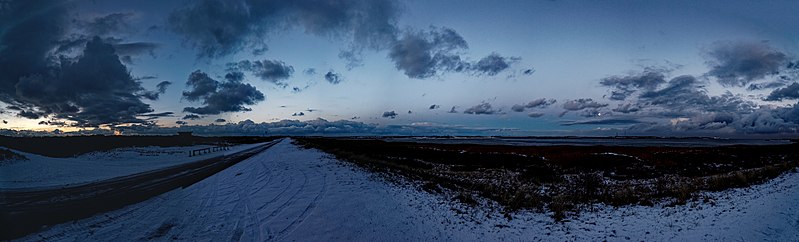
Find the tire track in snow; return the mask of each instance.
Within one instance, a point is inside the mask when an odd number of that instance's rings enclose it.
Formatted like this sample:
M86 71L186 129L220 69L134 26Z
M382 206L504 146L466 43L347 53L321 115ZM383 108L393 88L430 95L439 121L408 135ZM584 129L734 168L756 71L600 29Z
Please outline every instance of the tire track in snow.
M322 184L322 188L308 205L302 212L299 217L295 220L286 228L279 232L278 240L283 240L285 235L292 232L299 227L310 214L310 213L316 206L319 201L321 196L325 194L327 190L327 177L323 175Z
M297 197L305 190L308 183L308 177L305 171L301 170L298 172L302 173L302 182L293 194L284 202L277 207L278 208L271 209L271 213L264 217L263 221L269 222L274 221L276 216L281 213L287 208L297 203L298 198ZM272 239L276 237L279 233L273 231L273 229L269 226L267 226L267 239ZM297 177L296 176L290 176L288 177L291 182ZM294 184L293 182L288 184Z
M245 229L249 226L256 224L256 220L255 211L252 209L253 205L250 196L253 194L247 192L253 188L247 185L246 189L238 189L238 197L240 201L239 209L243 210L238 217L236 228L231 236L230 241L240 241L245 232ZM263 182L259 177L264 177L263 173L248 172L246 180L254 180L258 182ZM239 174L244 174L240 172L236 174L233 178L239 177ZM249 237L253 237L253 234L249 234L248 238ZM260 176L256 176L257 173Z

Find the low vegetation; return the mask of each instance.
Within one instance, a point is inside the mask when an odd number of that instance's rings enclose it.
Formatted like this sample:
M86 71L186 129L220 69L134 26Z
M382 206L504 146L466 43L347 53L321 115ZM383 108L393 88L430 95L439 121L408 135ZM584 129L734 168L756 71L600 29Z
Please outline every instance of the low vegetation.
M759 146L679 147L564 146L521 146L442 144L426 144L403 142L392 142L370 139L302 138L299 142L307 147L317 148L343 159L381 173L397 174L415 181L419 181L423 190L437 194L443 188L453 191L454 199L469 204L477 204L474 195L493 200L504 206L507 212L525 209L551 213L554 218L559 221L595 204L606 204L615 206L664 204L669 205L681 205L693 199L700 199L699 191L719 191L730 188L745 187L772 179L799 166L799 157L796 144Z

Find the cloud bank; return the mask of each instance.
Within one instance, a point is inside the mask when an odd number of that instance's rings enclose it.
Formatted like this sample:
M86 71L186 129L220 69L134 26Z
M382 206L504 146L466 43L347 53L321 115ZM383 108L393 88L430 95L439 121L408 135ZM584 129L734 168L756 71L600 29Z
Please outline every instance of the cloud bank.
M203 72L198 70L190 74L186 84L190 89L182 94L183 98L189 101L200 101L205 106L197 107L187 107L182 111L196 114L205 115L213 115L228 112L250 111L251 109L243 105L253 105L261 101L265 100L265 96L253 86L242 82L243 78L243 74L239 72L228 73L223 82L216 81Z
M719 83L725 86L744 86L756 80L762 79L768 76L779 74L782 69L788 64L788 55L772 48L764 42L720 42L715 44L712 49L707 52L707 63L710 69L707 74L711 76L716 77Z
M501 111L502 110L493 108L491 104L487 102L481 102L480 104L470 107L463 111L463 113L468 114L474 114L478 115L483 114L488 115L501 113ZM454 108L450 111L454 111L455 106Z
M231 55L247 49L253 49L257 52L266 49L265 40L270 34L287 29L302 29L307 34L347 41L349 47L338 55L349 63L348 68L360 65L360 53L364 50L382 51L387 49L389 59L394 63L396 68L411 78L424 79L446 72L459 72L468 71L472 74L494 76L510 67L519 58L509 58L493 53L473 63L467 62L461 57L462 51L468 49L468 43L453 29L432 27L426 31L408 29L402 30L397 25L398 18L401 14L401 7L396 0L346 0L333 2L312 0L285 1L273 0L259 1L251 0L202 0L173 11L168 18L168 26L170 30L182 36L185 42L197 50L197 57L214 59Z

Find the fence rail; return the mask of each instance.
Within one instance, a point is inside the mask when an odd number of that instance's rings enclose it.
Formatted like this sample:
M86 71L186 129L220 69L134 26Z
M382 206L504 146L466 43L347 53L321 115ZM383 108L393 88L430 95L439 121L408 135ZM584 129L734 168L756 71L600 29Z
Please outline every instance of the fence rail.
M189 157L206 154L219 151L225 151L229 150L229 146L225 145L223 146L218 146L206 148L197 149L189 151Z

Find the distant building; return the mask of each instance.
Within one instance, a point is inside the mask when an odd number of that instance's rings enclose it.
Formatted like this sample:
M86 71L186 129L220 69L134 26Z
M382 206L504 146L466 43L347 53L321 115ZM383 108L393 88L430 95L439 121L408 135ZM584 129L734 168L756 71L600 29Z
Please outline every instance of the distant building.
M193 137L193 136L192 132L177 132L177 135L180 137Z

